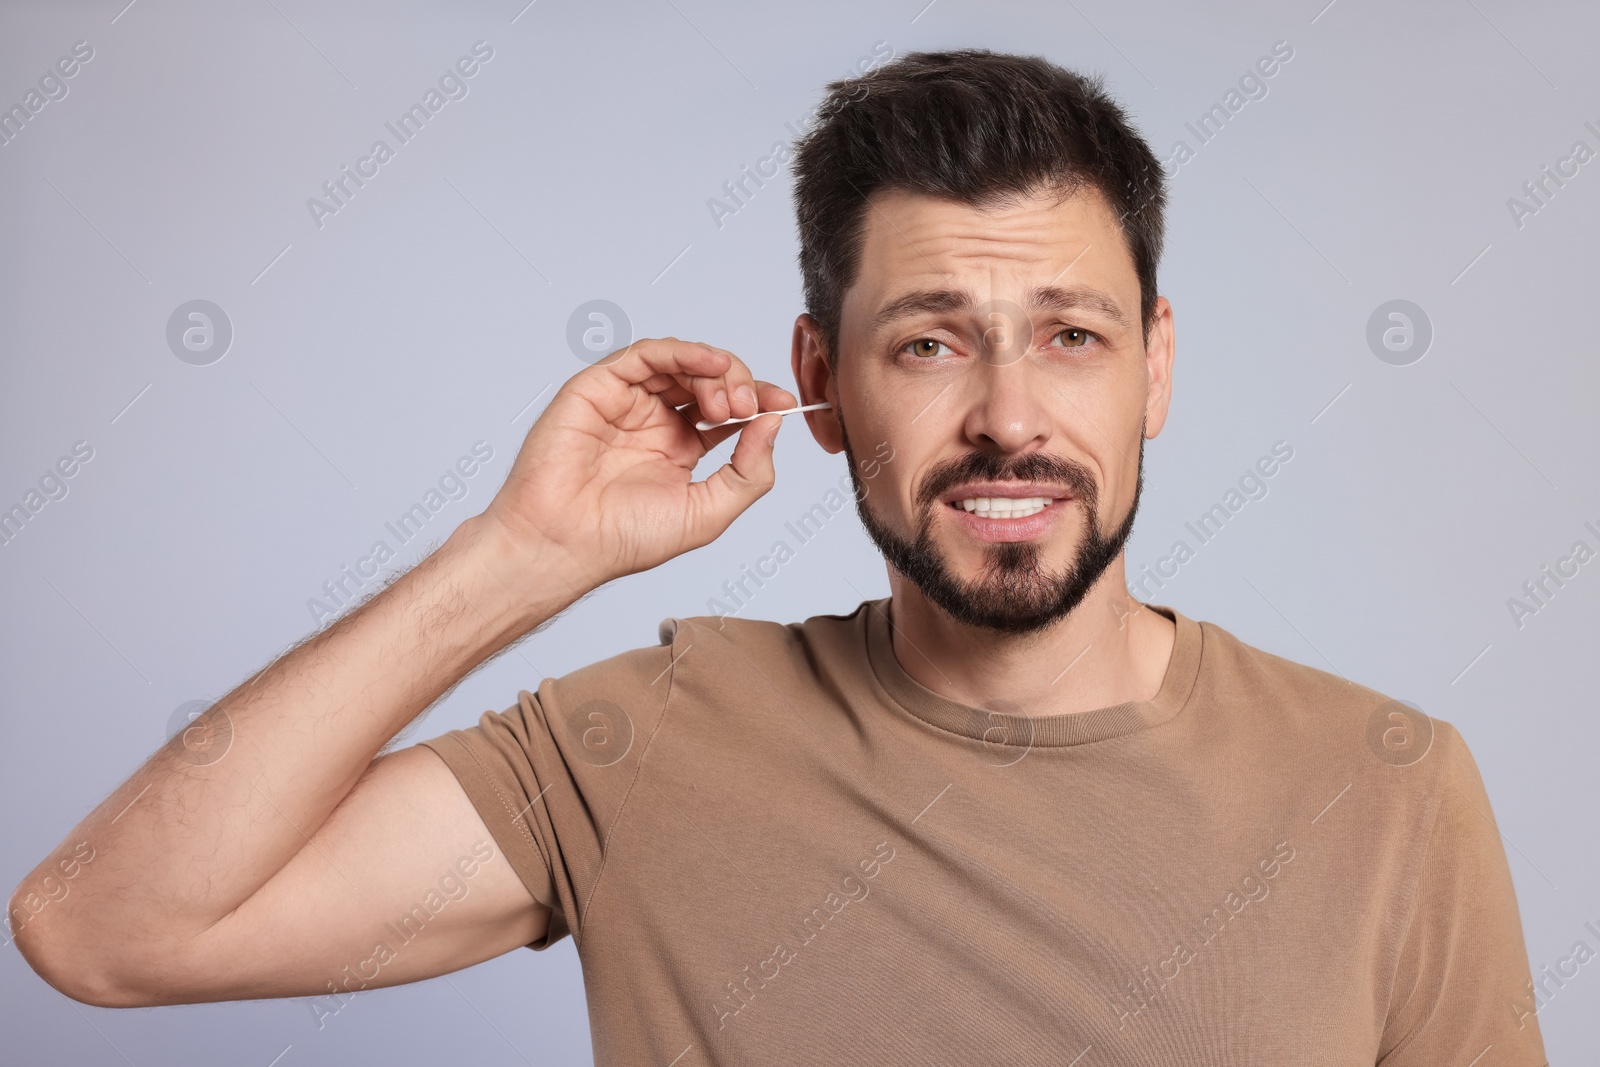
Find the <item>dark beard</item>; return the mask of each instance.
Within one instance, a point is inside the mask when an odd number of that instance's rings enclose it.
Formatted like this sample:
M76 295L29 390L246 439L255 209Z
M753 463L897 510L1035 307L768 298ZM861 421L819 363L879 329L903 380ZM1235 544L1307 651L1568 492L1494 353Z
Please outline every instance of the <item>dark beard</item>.
M1041 453L1011 458L988 452L974 452L953 463L935 468L917 494L917 535L907 541L879 520L865 502L871 488L861 482L840 411L836 410L861 522L886 560L917 587L928 600L957 622L1005 634L1021 635L1041 631L1073 612L1123 549L1133 528L1143 481L1144 436L1142 423L1135 495L1125 518L1108 537L1098 519L1098 488L1090 472L1080 465ZM1084 511L1087 527L1085 539L1065 574L1042 571L1040 545L1029 541L998 543L987 546L985 563L978 577L968 582L952 575L931 534L935 508L946 506L938 499L946 489L973 480L1034 480L1064 483L1074 489L1073 505Z

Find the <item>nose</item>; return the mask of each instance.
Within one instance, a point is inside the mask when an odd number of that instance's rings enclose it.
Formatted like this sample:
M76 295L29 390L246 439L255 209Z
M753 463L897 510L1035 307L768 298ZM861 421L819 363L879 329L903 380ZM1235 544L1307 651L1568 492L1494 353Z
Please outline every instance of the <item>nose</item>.
M1051 437L1051 421L1043 401L1049 392L1035 377L1035 369L1030 360L1024 358L1009 362L974 361L970 372L976 380L966 384L971 399L964 425L966 439L978 449L1011 453L1025 453L1042 447Z

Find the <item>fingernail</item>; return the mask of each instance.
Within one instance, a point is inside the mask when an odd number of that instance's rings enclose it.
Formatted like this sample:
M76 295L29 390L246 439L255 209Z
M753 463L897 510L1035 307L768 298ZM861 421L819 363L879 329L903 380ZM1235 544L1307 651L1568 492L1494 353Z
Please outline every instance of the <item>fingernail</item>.
M722 389L718 389L713 396L714 405L719 405L728 409L728 400L726 391Z
M749 405L752 409L756 407L757 403L757 398L753 389L747 385L741 385L736 389L735 394L740 400Z

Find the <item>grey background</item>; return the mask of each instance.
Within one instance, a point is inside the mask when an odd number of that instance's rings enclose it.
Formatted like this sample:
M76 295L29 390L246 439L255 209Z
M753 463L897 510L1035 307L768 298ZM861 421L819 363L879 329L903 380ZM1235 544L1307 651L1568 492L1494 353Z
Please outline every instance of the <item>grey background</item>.
M95 455L1 552L0 885L11 887L162 740L175 708L221 695L316 624L309 600L357 559L479 439L495 457L427 527L429 545L486 503L553 388L584 366L566 346L567 317L586 300L616 301L640 335L702 338L740 353L764 377L791 386L787 340L800 295L787 171L717 227L706 201L805 121L823 89L884 42L895 51L981 44L1103 73L1161 155L1278 40L1295 56L1175 177L1161 289L1175 304L1178 346L1172 419L1147 452L1148 486L1129 552L1130 573L1152 562L1280 439L1295 455L1213 541L1149 599L1221 625L1253 645L1375 686L1458 725L1478 759L1507 845L1535 974L1600 925L1594 641L1600 621L1600 561L1589 563L1519 629L1506 602L1599 523L1593 299L1600 161L1589 163L1519 228L1506 202L1600 123L1594 4L1461 0L1182 4L900 2L757 5L685 0L583 5L556 0L408 6L267 0L231 5L115 0L0 8L0 106L11 106L80 39L95 55L0 153L0 508L10 508L80 439ZM319 1030L304 1001L108 1011L68 1002L31 973L8 940L0 950L0 1021L7 1062L53 1064L578 1063L590 1056L580 972L570 939L546 953L516 952L446 979L363 994ZM660 618L695 614L845 472L791 419L778 442L779 485L714 545L608 587L464 684L410 735L428 737L514 703L516 691L622 649L655 643ZM886 594L883 566L853 513L845 513L762 590L747 614L788 622ZM305 204L480 39L495 50L468 87L319 229ZM1571 977L1539 1015L1552 1063L1594 1048L1600 961ZM232 348L207 367L180 361L165 341L173 309L195 298L215 302L232 321ZM1394 298L1419 304L1434 330L1424 359L1395 367L1368 348L1368 316ZM387 570L411 563L427 546L414 541Z

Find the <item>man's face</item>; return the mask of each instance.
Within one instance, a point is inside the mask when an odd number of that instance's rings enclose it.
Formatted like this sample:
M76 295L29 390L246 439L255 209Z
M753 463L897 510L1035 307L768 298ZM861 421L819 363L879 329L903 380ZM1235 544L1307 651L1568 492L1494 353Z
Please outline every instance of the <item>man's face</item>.
M1089 189L1065 199L1046 194L983 210L897 189L874 195L867 215L859 274L843 300L836 379L817 366L822 353L809 316L797 323L795 368L809 400L824 394L836 407L807 416L820 442L846 451L863 524L890 564L951 618L1015 635L1041 630L1072 612L1119 557L1134 520L1141 483L1144 436L1158 433L1165 418L1172 345L1170 310L1163 299L1147 345L1139 324L1140 288L1126 241L1100 194Z

